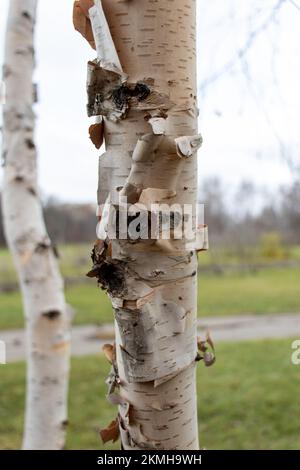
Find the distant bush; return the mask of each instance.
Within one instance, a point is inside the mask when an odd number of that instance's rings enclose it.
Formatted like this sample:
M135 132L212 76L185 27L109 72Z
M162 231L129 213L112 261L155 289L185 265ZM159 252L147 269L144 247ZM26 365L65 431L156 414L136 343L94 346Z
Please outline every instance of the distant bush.
M260 243L260 253L262 257L271 260L281 260L285 259L289 257L289 252L283 244L281 236L278 232L272 231L274 232L269 232L262 235Z

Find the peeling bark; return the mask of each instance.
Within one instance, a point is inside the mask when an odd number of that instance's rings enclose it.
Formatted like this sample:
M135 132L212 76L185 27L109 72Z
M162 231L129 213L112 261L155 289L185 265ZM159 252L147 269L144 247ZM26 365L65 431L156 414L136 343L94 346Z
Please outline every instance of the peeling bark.
M64 446L67 421L67 396L69 365L70 325L70 312L65 303L62 279L60 275L54 249L48 236L43 218L41 205L38 195L36 152L34 137L35 117L32 107L34 99L32 77L34 66L34 52L33 37L36 15L37 0L10 0L6 38L5 63L6 103L3 116L3 151L6 156L4 166L4 178L2 194L4 221L6 236L18 272L23 298L26 321L27 345L27 375L26 410L23 448L35 450L44 449L60 449Z
M94 32L98 58L88 64L88 115L104 115L104 137L107 151L99 160L98 205L106 205L100 217L98 234L100 239L93 252L93 267L89 275L97 278L100 286L108 292L115 310L116 328L116 356L108 382L109 388L108 399L119 406L118 423L123 449L198 449L197 408L195 370L197 359L196 317L197 311L197 251L207 249L207 227L199 227L196 239L188 246L187 239L158 239L152 236L146 240L141 238L126 240L119 231L117 240L109 235L115 228L112 216L113 209L122 217L121 197L127 197L130 210L127 220L126 236L130 231L130 223L134 223L136 214L142 212L145 228L150 217L151 204L185 205L197 206L197 151L203 141L197 130L195 23L196 19L196 0L137 0L125 1L96 0L84 13ZM103 435L116 437L116 420ZM171 231L173 236L176 224L176 209L172 212ZM168 214L162 210L161 219ZM194 228L196 223L192 215Z

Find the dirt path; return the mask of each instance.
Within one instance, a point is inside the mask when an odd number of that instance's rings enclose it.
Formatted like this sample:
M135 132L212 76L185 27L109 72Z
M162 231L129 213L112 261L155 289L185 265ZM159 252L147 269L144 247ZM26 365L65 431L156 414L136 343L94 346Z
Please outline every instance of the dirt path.
M203 337L208 328L215 343L223 341L239 341L256 339L277 338L289 338L300 339L300 313L296 314L256 315L244 315L228 317L215 317L203 318L199 320L199 335ZM105 342L112 342L114 333L113 325L106 325L99 327L93 325L88 325L84 326L74 326L72 332L72 356L82 356L100 353L102 346ZM13 330L9 331L0 331L0 340L6 342L7 362L14 362L24 360L25 348L25 339L23 330Z

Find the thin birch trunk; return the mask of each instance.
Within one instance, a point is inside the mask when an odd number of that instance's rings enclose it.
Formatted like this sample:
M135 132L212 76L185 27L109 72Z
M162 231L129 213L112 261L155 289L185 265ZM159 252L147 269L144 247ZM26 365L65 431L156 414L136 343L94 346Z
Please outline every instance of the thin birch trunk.
M197 132L196 71L196 0L131 0L123 1L101 0L82 0L75 2L74 25L97 51L97 61L88 63L88 116L104 116L103 121L89 128L91 137L98 149L104 136L107 152L100 157L98 203L100 207L106 200L106 209L100 215L99 239L93 251L94 266L88 276L97 278L101 287L107 290L115 309L116 327L116 347L106 347L106 353L113 365L108 381L109 387L108 400L119 405L118 419L101 433L104 440L115 439L119 431L123 449L198 449L196 382L197 249L205 249L205 243L194 243L188 250L186 240L122 240L120 232L115 240L112 234L117 226L112 213L123 214L119 196L126 197L133 214L141 211L146 225L152 203L195 207L197 199L197 151L202 141Z
M21 285L26 321L27 345L27 377L26 410L23 449L61 449L64 445L67 420L67 397L69 366L70 316L65 302L63 284L51 243L44 223L41 204L38 195L37 170L37 158L34 137L35 118L33 110L33 88L32 78L34 67L34 46L33 39L36 17L37 0L11 0L8 17L5 54L4 77L6 88L6 103L4 107L3 126L3 146L4 178L2 198L5 229L7 241L14 258Z

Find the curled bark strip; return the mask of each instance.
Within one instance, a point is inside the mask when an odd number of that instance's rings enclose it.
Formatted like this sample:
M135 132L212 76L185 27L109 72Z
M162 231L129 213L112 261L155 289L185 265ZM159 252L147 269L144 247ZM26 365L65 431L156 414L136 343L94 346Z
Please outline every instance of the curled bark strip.
M151 117L148 121L152 128L153 134L156 135L165 135L166 131L166 119L162 117Z
M187 249L195 250L198 252L206 251L209 250L208 225L198 225L196 229L195 240L189 241L191 242L186 243Z
M106 358L110 363L111 364L115 364L116 360L116 353L115 344L111 345L112 344L104 344L102 348L103 351Z
M119 393L110 393L112 394L108 394L106 397L109 403L113 405L125 406L126 404L126 402Z
M88 42L92 48L96 50L96 46L92 29L91 23L87 15L88 14L84 4L82 0L74 1L73 12L73 21L74 27ZM89 2L92 3L94 2Z
M176 188L182 169L182 157L190 157L196 153L202 142L202 137L199 135L190 137L188 136L180 137L174 140L175 141L159 132L142 136L137 143L133 153L131 170L124 187L121 192L121 196L126 196L131 204L137 202L149 204L158 203L162 203L167 199L175 198L176 194ZM168 188L153 188L149 187L149 181L158 179L158 175L168 171ZM173 172L169 171L172 163Z
M87 18L89 18L89 10L95 5L94 0L78 0L78 2L82 10Z
M110 31L103 9L101 0L94 0L94 4L88 11L89 17L91 22L93 34L95 40L98 59L104 69L114 71L122 75L122 68L113 40Z
M154 110L162 108L168 109L175 105L164 95L157 92L149 79L145 79L135 83L126 83L127 77L112 68L107 68L97 60L88 62L87 84L88 102L87 109L89 117L94 116L102 115L113 121L117 121L125 117L128 110Z
M123 357L126 376L129 382L141 382L161 379L161 383L167 380L174 374L186 367L193 362L196 352L192 339L193 335L193 321L191 321L191 314L171 301L152 299L138 311L129 311L122 309L116 309L116 317L122 342L121 352Z
M177 154L181 157L190 157L201 147L203 140L201 135L196 135L198 136L186 136L180 137L175 139L177 150Z
M123 116L127 109L126 105L121 109L114 104L112 96L114 90L120 88L122 85L122 78L117 72L108 70L101 67L96 61L88 62L87 85L88 100L87 111L89 117L101 115L105 116L114 121L118 120Z
M129 445L131 449L138 450L143 450L158 449L162 447L160 441L156 441L151 439L144 435L141 424L137 423L129 423L127 418L121 408L119 418L121 439L123 444Z

